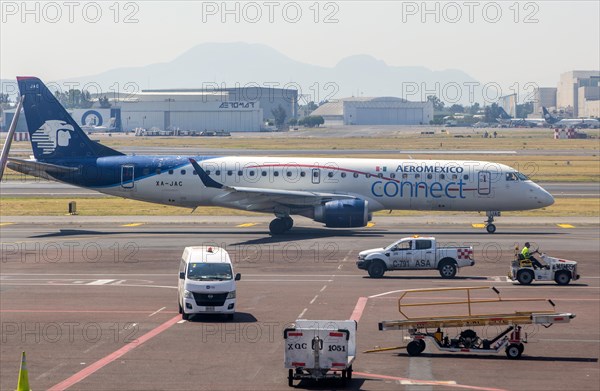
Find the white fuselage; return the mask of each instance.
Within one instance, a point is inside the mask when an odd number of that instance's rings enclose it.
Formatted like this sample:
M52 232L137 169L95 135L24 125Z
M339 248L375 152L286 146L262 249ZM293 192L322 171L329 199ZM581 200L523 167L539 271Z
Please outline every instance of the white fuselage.
M345 194L368 201L369 212L391 209L438 210L457 211L497 211L534 209L551 205L554 201L551 195L535 183L523 177L519 180L514 174L509 181L507 173L517 173L514 169L501 164L477 161L311 158L258 157L197 158L201 166L213 180L227 187L234 187L321 192ZM176 157L182 161L177 168L136 178L130 183L96 189L107 194L146 201L187 207L208 206L219 206L258 211L272 211L272 205L261 203L252 204L247 198L238 198L224 189L208 188L203 184L186 157Z

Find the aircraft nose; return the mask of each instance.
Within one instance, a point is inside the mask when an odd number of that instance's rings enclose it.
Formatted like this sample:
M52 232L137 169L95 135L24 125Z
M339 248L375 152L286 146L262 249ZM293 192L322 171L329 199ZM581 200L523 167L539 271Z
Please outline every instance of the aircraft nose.
M536 185L537 189L534 192L534 199L537 204L536 207L540 208L549 206L553 205L555 201L553 196L539 185Z

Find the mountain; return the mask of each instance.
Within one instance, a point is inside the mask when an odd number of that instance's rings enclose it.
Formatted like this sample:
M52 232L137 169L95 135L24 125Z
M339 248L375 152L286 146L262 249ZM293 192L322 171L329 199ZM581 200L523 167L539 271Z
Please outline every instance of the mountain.
M364 96L396 96L415 101L425 100L427 95L440 91L437 95L444 100L444 91L452 98L456 95L453 89L449 94L443 87L455 82L460 86L476 80L460 70L451 70L433 71L425 67L413 66L390 66L383 61L367 55L351 56L343 59L333 67L325 67L313 65L292 59L265 45L242 43L205 43L195 46L169 62L151 64L146 66L117 68L96 75L60 80L58 82L98 83L104 91L114 91L116 82L120 91L128 91L125 83L134 83L135 89L196 88L222 86L233 87L251 85L271 85L276 87L299 88L299 93L311 95L308 99L318 101L359 95ZM409 96L406 91L414 91ZM459 102L466 103L464 98Z

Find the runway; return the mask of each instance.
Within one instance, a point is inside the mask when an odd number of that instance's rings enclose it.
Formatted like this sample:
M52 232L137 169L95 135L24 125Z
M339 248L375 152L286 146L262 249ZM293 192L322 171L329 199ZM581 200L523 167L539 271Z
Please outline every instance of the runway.
M377 331L378 321L398 319L397 290L428 287L495 286L504 298L552 297L558 310L577 314L571 324L525 329L529 336L522 361L511 361L500 355L443 354L430 348L420 357L410 357L402 350L371 354L359 353L354 364L355 375L347 389L384 390L407 389L533 390L596 389L600 378L598 360L600 345L599 316L600 286L599 248L597 219L569 219L571 228L558 227L558 219L499 218L497 235L488 235L470 225L470 219L404 218L378 218L374 227L352 230L328 230L305 219L297 219L297 226L287 235L271 238L267 233L268 218L190 216L183 219L176 217L60 217L3 218L0 284L0 312L2 319L2 342L0 349L1 390L15 388L21 350L27 352L31 389L82 389L172 390L287 389L287 372L283 367L283 330L299 317L310 319L348 319L352 314L359 319L357 339L359 352L378 346L395 346L403 344L401 332ZM226 247L243 279L238 284L238 312L232 323L214 315L183 321L177 313L176 295L177 267L184 246L205 244ZM443 281L436 271L389 272L383 279L371 279L354 265L359 250L383 246L401 237L413 235L435 235L443 245L472 244L477 265L460 270L458 278ZM568 286L537 283L533 286L518 286L505 278L515 247L527 239L551 255L578 261L582 279ZM303 380L301 388L331 389L339 386L331 381L316 386Z
M82 197L105 196L102 194L93 190L80 188L66 184L41 179L36 181L5 181L0 184L0 195L4 196L15 197L41 196L46 197L63 197L67 196L78 197ZM554 197L567 198L596 198L600 197L600 183L580 182L540 182L539 184L552 194Z

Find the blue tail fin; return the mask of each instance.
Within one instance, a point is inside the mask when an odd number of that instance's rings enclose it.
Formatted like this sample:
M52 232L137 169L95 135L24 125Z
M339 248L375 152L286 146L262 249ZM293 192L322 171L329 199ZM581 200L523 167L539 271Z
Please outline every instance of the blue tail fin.
M122 155L122 153L90 140L42 81L34 77L17 77L20 93L25 96L23 106L34 155L38 161L75 158L87 158Z
M555 117L548 111L546 107L542 107L543 111L543 117L547 123L552 124L553 124L559 121L559 119Z
M502 119L511 119L512 117L507 113L506 112L502 107L499 107L500 117Z

